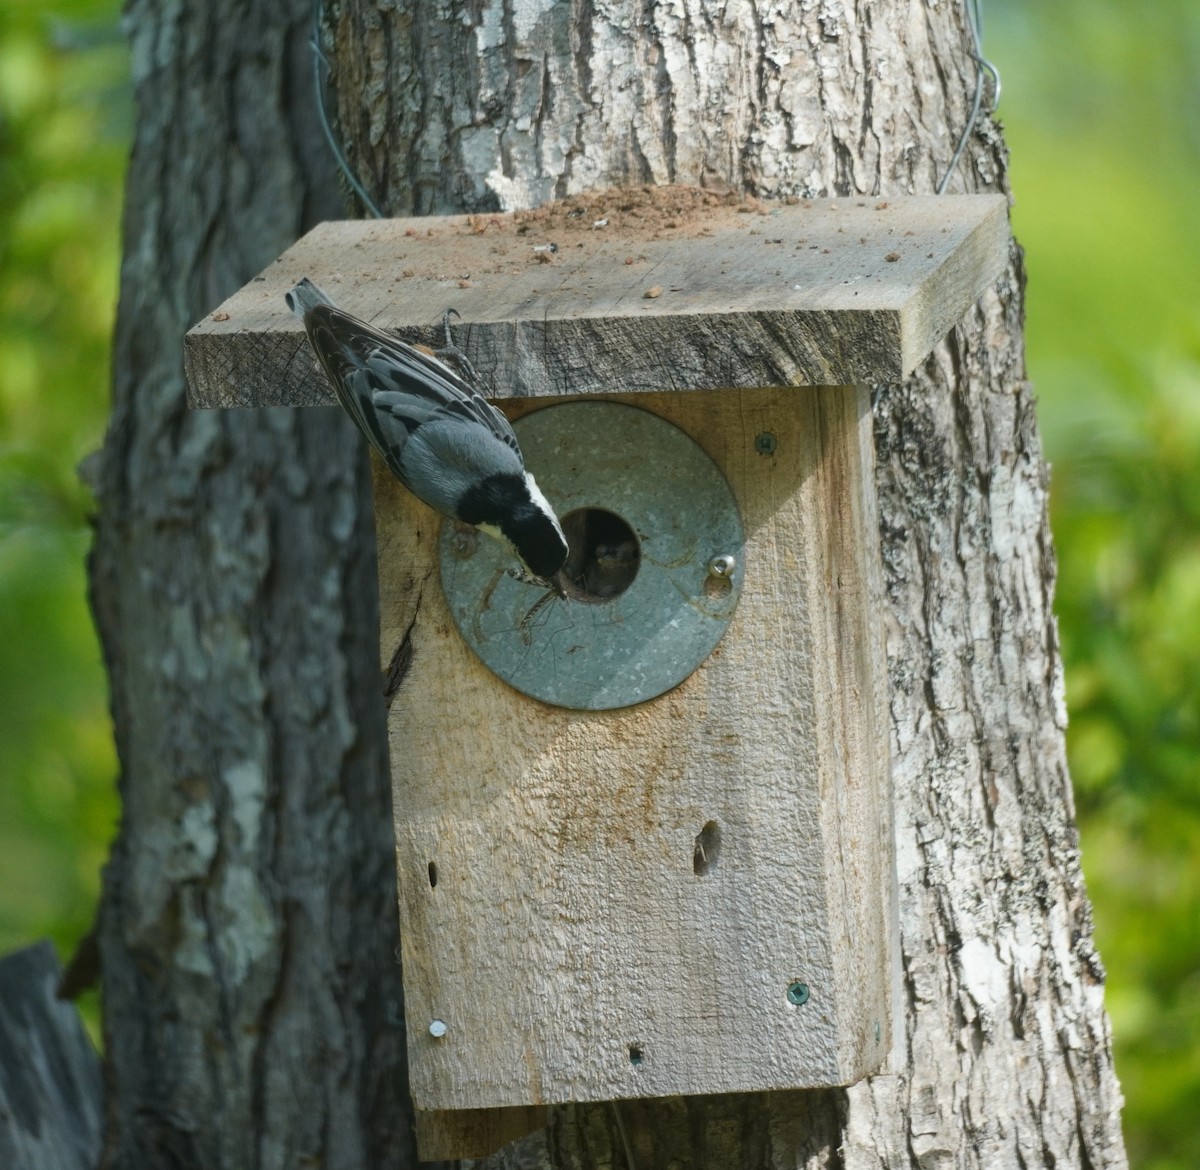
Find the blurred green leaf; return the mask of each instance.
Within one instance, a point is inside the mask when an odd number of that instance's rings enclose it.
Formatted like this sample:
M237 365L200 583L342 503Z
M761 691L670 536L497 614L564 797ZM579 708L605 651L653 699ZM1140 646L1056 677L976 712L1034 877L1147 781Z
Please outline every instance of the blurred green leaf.
M55 42L45 5L29 3L0 6L0 646L0 912L0 952L49 935L65 959L92 923L101 867L114 826L116 764L99 650L87 605L83 561L90 539L86 516L92 505L74 470L79 460L101 442L107 414L110 341L116 295L121 188L130 134L129 64L118 31L119 4L67 0L53 7L60 31L80 21L113 34L71 50Z

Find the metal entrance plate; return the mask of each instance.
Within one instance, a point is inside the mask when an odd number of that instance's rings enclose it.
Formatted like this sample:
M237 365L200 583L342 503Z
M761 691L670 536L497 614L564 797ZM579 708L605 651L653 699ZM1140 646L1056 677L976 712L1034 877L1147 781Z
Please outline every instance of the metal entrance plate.
M593 710L619 708L650 699L678 685L710 655L731 621L743 584L743 529L735 498L721 472L703 450L681 430L646 410L610 402L580 402L551 406L525 416L514 424L527 466L568 530L576 563L587 527L580 519L602 513L599 554L582 561L581 591L593 597L564 600L510 577L513 555L488 537L444 522L439 547L441 579L451 614L464 639L490 670L522 693L558 706ZM615 571L595 571L595 565L616 565Z

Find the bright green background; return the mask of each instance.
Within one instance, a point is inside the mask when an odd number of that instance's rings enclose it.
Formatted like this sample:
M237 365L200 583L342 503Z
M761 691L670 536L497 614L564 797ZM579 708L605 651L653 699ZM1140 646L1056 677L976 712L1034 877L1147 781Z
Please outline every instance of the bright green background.
M1106 963L1131 1158L1136 1170L1194 1170L1200 1163L1200 658L1200 6L1189 0L1134 5L1121 0L994 0L985 14L985 49L1005 76L1001 115L1012 151L1016 231L1028 254L1030 370L1053 474L1052 507L1061 574L1057 597L1071 717L1068 739L1099 944ZM51 20L38 2L0 1L0 952L49 934L65 956L89 924L116 810L115 771L99 656L84 599L89 500L73 469L101 440L106 412L110 331L115 300L120 184L130 129L127 62L112 0L58 0Z
M41 3L0 0L0 953L48 934L65 958L90 924L103 863L117 812L114 784L116 766L98 647L85 600L84 557L88 549L90 500L74 469L100 443L107 413L110 340L115 304L121 186L131 130L127 51L116 26L116 3L79 0L57 3L50 19ZM85 1005L94 1020L95 1001Z

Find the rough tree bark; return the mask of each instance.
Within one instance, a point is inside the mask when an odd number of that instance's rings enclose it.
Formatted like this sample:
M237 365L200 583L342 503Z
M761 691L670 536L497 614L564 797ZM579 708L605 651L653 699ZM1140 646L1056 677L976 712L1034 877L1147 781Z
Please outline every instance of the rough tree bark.
M130 0L139 120L129 187L112 427L95 471L100 506L91 584L111 677L122 769L123 823L106 876L100 924L109 1092L106 1167L412 1166L403 1066L391 853L373 615L374 571L364 469L349 430L324 414L188 415L183 406L180 343L184 328L267 262L313 220L341 211L312 110L307 0L253 6L231 0ZM622 1107L639 1169L654 1167L1121 1167L1124 1162L1101 979L1080 872L1062 740L1061 672L1050 605L1054 568L1046 517L1046 475L1022 359L1022 260L1015 250L1011 270L908 385L878 388L876 431L892 691L904 1006L892 1072L845 1091L642 1102ZM958 4L896 0L559 2L405 5L345 0L330 12L342 128L356 166L375 196L393 214L517 206L605 184L697 182L771 196L931 191L966 119L975 74ZM611 1110L557 1109L549 1135L490 1161L591 1169L623 1162ZM1005 150L995 123L982 121L951 189L1005 190Z
M1051 606L1055 568L1046 510L1047 478L1023 356L1023 263L1015 246L1009 271L907 385L877 388L876 433L892 707L904 1010L891 1072L842 1092L647 1102L623 1107L638 1166L791 1167L1117 1167L1125 1165L1100 963L1083 886L1064 749L1061 663ZM394 214L514 208L604 185L695 182L770 197L928 192L936 188L967 119L976 76L961 4L902 0L556 2L402 5L343 0L331 15L340 121L353 163L380 204ZM547 1145L523 1151L533 1163L590 1170L622 1161L610 1110L581 1106L557 1110ZM1007 153L997 123L985 117L976 128L950 190L1007 190Z
M228 0L132 0L128 5L138 120L128 184L112 420L103 450L93 462L99 509L91 568L92 599L108 665L121 766L122 822L105 877L99 923L108 1099L104 1166L128 1168L389 1167L414 1164L404 1069L390 817L377 648L376 591L369 480L358 437L337 411L188 412L183 398L182 337L187 327L254 275L312 223L344 214L331 155L314 114L310 0L257 5Z

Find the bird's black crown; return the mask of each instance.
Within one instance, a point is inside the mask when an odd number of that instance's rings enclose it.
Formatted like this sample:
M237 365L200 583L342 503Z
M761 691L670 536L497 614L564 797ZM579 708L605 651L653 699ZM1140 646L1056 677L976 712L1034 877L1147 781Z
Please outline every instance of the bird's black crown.
M529 570L543 579L551 579L562 567L567 557L567 543L556 520L534 501L524 477L516 474L497 474L489 477L472 486L459 500L456 511L460 520L473 525L488 525L498 529L510 541Z

